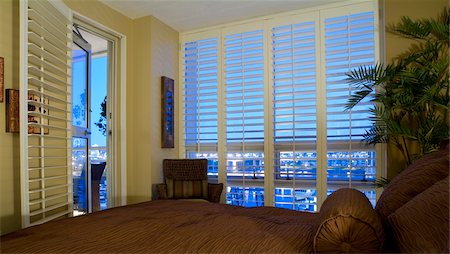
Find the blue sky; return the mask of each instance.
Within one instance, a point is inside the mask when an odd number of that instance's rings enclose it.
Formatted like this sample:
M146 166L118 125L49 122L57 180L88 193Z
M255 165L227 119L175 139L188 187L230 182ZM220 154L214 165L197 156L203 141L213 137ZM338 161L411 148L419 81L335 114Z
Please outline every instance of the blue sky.
M100 132L98 127L93 124L98 122L100 118L101 109L100 105L107 93L107 56L92 58L91 63L92 63L91 76L91 128L91 144L93 145L106 146L106 137Z
M92 58L91 63L91 124L90 128L92 133L91 136L91 145L106 146L106 138L95 124L95 123L99 121L101 112L101 105L107 93L107 56L106 56ZM77 105L81 106L81 96L84 91L83 83L85 79L85 71L86 66L84 61L77 61L73 63L73 89L74 87L73 96L73 104L75 108ZM77 118L73 114L73 121L78 126L83 126L83 121L84 117Z

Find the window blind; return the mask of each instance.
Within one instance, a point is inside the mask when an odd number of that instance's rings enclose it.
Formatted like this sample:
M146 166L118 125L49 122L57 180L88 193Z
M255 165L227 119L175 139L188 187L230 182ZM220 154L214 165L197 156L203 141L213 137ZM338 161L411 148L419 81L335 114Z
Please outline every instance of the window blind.
M217 117L219 118L217 148L218 177L226 185L226 200L228 204L247 206L271 205L298 210L317 210L327 195L339 187L353 187L363 191L374 204L375 200L375 172L381 172L381 167L374 162L378 156L374 148L363 147L360 142L365 129L370 126L369 115L370 103L366 100L351 111L343 110L352 91L345 80L347 72L360 65L374 63L378 50L377 11L376 2L366 1L338 7L334 5L307 12L291 13L274 17L266 17L256 21L182 34L182 38L188 42L214 37L218 42L217 55L218 98ZM200 147L208 145L208 140L198 140ZM185 92L184 96L194 96ZM189 129L185 124L185 132Z
M369 109L371 104L366 100L360 103L350 111L345 111L345 106L352 92L351 87L346 81L346 73L361 65L373 65L375 61L374 46L374 12L363 12L352 14L325 18L325 52L327 116L328 176L328 194L340 187L350 187L357 188L366 193L373 203L375 202L375 192L373 186L376 171L375 166L375 148L365 148L361 146L360 141L365 131L371 126Z
M273 108L274 170L275 178L274 188L274 203L276 207L280 207L298 210L316 210L316 147L315 142L317 133L316 128L316 44L315 21L305 22L271 28L272 36Z
M21 62L27 71L21 74L21 98L26 98L26 103L20 114L26 116L21 123L21 152L24 156L21 159L22 215L24 227L42 223L60 217L68 215L72 212L71 151L71 122L70 94L71 88L70 66L71 48L71 15L69 9L59 2L30 0L21 2L21 9L25 23L21 25L22 31L23 50L26 54Z
M218 171L218 153L217 149L218 135L218 106L217 102L218 92L218 42L217 38L213 38L190 42L184 44L184 106L185 144L186 154L188 158L208 158L208 175L211 180L217 181Z
M227 177L227 203L248 206L259 206L264 205L264 193L263 189L264 181L264 34L262 29L246 32L224 35L224 76L225 90L227 165L226 173Z

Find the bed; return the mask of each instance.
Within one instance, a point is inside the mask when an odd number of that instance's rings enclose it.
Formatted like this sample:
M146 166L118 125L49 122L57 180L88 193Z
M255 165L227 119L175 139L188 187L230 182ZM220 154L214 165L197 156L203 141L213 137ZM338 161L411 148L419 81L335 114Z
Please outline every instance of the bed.
M19 231L5 236L1 238L1 253L21 252L32 253L119 253L146 253L150 252L165 253L185 253L189 252L208 253L226 252L230 253L271 252L275 253L286 252L307 252L311 249L310 240L315 214L268 207L261 207L249 209L221 204L174 200L153 201L111 209L87 215L51 222Z
M379 220L365 195L354 189L341 189L332 194L323 205L320 213L303 212L271 207L246 208L216 203L185 201L187 200L157 200L105 210L82 216L59 220L28 228L1 237L1 253L208 253L306 253L332 250L366 252L380 252L382 241L382 228ZM336 224L344 225L344 231L330 237L328 232L333 231ZM346 210L352 212L354 217L342 217ZM342 239L350 243L342 247Z
M365 195L358 190L347 188L339 189L326 198L317 214L270 207L247 208L215 203L180 200L157 200L105 210L86 215L54 221L21 230L2 236L0 244L0 253L312 253L355 253L370 252L449 253L449 147L447 142L443 149L420 158L403 171L386 186L374 209Z

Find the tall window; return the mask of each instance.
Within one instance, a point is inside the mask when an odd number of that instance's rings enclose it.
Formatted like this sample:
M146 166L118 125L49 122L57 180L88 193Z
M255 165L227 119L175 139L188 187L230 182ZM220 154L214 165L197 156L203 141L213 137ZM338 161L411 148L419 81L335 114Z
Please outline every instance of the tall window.
M185 145L186 153L188 158L204 158L208 159L208 172L209 178L213 181L217 181L218 169L218 153L217 149L218 131L218 107L217 103L218 89L218 51L217 53L218 42L217 38L213 38L184 43L184 109Z
M349 6L324 8L298 14L265 19L255 22L202 32L210 37L194 33L182 35L184 49L183 60L184 64L185 140L186 156L192 158L210 158L210 172L211 180L218 179L226 185L226 202L233 205L250 206L272 205L288 209L316 211L326 196L341 187L352 187L361 190L375 204L375 190L374 183L377 170L375 148L363 146L360 142L365 131L370 125L369 116L371 104L367 101L359 104L350 111L345 110L345 105L353 92L346 80L346 73L360 65L372 65L377 59L377 27L376 3L371 0Z
M360 141L367 128L371 127L369 110L370 104L367 100L360 103L350 111L346 111L344 107L352 91L346 80L346 73L360 65L373 65L375 60L374 51L374 12L364 12L354 14L344 15L325 19L325 51L326 69L327 133L327 166L328 194L341 187L351 187L361 189L375 204L375 191L372 186L375 179L375 149L361 147Z
M276 207L280 207L298 210L316 210L316 147L315 143L317 135L316 84L316 45L315 22L313 20L271 28L272 38L273 109L274 169L275 190L274 197L274 203Z
M258 30L224 36L224 68L226 95L226 130L227 164L226 170L227 180L227 203L248 206L264 206L264 194L263 190L264 176L264 39L263 30Z

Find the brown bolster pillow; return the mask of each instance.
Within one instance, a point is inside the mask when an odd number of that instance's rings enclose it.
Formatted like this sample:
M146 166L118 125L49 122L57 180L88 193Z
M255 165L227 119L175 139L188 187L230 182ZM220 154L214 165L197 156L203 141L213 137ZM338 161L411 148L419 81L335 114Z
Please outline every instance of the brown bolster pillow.
M315 224L313 247L315 253L323 252L328 253L361 253L380 252L384 239L384 233L381 220L369 201L365 195L356 189L342 188L331 194L324 202L320 210L318 218Z

